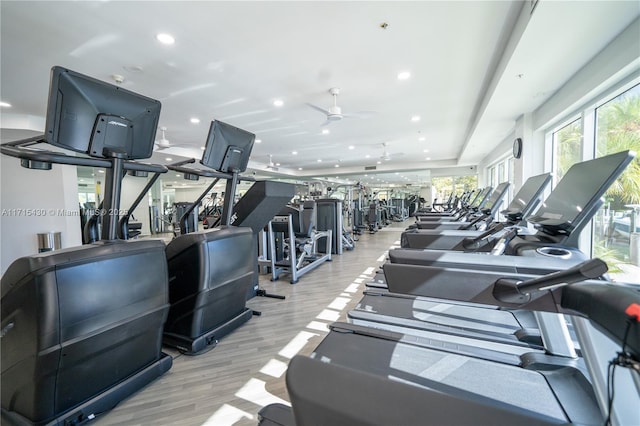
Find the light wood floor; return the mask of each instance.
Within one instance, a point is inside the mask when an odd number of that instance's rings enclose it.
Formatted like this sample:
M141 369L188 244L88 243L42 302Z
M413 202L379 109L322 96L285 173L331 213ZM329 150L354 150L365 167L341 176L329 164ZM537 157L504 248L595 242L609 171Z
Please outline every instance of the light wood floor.
M197 356L185 356L169 349L164 351L174 356L173 368L164 375L94 421L95 426L120 425L205 425L209 426L240 425L257 425L257 413L262 406L281 400L288 401L283 370L291 357L297 352L303 354L310 354L328 331L320 331L335 320L345 320L347 312L360 300L365 280L364 271L371 277L382 262L381 257L397 240L410 221L403 223L395 223L373 235L366 233L360 236L355 249L333 257L333 262L326 262L302 277L296 285L290 285L286 275L276 282L271 282L268 275L261 276L261 287L269 292L286 296L286 301L257 297L247 303L249 307L262 312L262 316L255 317L223 339L210 352Z

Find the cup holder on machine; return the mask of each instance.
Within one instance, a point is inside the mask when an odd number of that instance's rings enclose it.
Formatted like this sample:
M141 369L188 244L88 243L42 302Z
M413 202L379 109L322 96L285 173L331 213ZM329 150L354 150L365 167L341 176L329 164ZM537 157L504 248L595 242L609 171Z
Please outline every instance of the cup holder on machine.
M565 259L569 259L572 255L571 251L563 248L553 247L542 247L536 249L536 252L541 255L551 257Z

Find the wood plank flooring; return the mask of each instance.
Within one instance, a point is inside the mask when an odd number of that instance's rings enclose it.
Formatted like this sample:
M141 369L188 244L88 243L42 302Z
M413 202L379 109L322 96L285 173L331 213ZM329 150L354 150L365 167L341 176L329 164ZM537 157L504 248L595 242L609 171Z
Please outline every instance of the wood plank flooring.
M346 313L360 300L366 278L362 275L367 269L370 277L381 263L380 258L399 238L401 232L412 220L403 223L395 223L372 235L366 233L360 236L355 249L333 257L333 262L327 262L303 276L296 285L289 284L289 275L283 275L277 283L269 281L270 275L261 275L260 286L269 292L286 296L286 300L256 297L246 303L250 308L262 312L262 316L255 316L248 322L221 340L212 351L198 356L185 356L166 348L165 352L175 357L172 369L157 380L122 402L115 408L96 419L95 426L120 425L194 425L221 426L234 424L240 426L257 424L257 414L262 406L281 400L288 401L284 370L293 353L310 354L327 332L321 330L336 320L346 320Z

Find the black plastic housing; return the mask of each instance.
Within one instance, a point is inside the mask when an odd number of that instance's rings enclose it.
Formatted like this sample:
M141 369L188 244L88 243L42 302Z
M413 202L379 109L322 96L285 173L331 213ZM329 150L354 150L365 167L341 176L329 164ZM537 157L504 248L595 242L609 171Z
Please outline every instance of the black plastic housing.
M189 352L198 352L235 328L231 326L222 327L235 318L240 317L237 326L249 319L251 315L247 315L246 296L252 285L255 260L253 256L253 231L249 228L223 227L207 231L181 235L169 243L166 248L166 259L169 271L169 298L171 306L165 327L164 342L169 345L176 346ZM220 333L213 333L204 343L191 347L194 341L221 326Z
M167 271L163 242L159 240L98 242L94 244L22 257L11 264L1 281L2 337L2 414L17 414L35 424L48 422L73 411L88 401L112 388L120 386L119 397L110 396L111 406L140 387L122 386L135 375L159 362L164 355L161 351L162 328L168 313ZM159 371L144 384L170 368L170 361L163 371Z

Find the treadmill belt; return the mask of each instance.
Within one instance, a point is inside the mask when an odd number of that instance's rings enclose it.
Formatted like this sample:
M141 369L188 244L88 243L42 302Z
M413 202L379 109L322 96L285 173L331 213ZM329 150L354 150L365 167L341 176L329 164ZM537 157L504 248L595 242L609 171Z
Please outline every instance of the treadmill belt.
M373 296L365 295L354 309L361 311L396 317L400 319L407 319L468 329L474 329L491 333L499 333L512 334L522 328L511 312L492 309L485 309L476 307L429 301L418 299L398 298L382 296Z
M560 404L544 378L540 373L513 366L478 359L437 350L423 348L408 344L351 333L331 331L315 350L313 357L328 362L391 378L400 377L413 384L426 387L421 379L433 380L482 397L486 397L563 421L568 421Z

